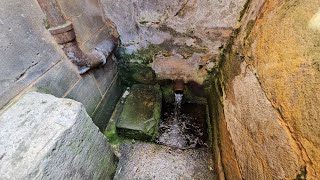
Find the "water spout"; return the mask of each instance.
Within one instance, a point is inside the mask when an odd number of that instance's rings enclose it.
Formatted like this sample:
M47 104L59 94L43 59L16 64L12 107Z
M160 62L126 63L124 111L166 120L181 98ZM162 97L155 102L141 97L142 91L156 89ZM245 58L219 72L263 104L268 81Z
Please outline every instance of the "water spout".
M183 93L185 86L184 81L182 79L178 79L176 80L175 81L174 90L175 94L183 94Z

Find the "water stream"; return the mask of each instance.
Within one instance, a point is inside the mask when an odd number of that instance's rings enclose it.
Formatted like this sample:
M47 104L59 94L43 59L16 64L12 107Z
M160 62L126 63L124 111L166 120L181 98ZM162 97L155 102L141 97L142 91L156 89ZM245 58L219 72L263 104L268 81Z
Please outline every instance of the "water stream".
M161 121L160 126L160 133L156 141L157 143L181 149L186 149L193 148L201 146L207 146L206 142L207 136L206 132L205 109L204 105L187 103L182 104L183 94L175 94L175 104L165 104L163 108L163 112Z

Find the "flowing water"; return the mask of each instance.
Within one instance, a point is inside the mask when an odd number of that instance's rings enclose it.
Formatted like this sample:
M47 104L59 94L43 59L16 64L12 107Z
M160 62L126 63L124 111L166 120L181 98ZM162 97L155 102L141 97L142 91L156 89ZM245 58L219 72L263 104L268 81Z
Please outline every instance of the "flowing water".
M163 108L163 112L160 124L160 132L158 137L156 141L157 143L181 149L186 149L207 146L207 135L206 112L206 106L202 104L186 103L182 103L183 94L175 94L175 104L165 104Z

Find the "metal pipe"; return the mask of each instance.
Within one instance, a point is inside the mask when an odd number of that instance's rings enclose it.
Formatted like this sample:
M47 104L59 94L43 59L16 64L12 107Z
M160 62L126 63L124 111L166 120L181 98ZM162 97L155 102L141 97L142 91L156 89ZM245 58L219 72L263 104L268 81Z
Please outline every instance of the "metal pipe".
M37 0L42 10L46 16L48 21L49 27L49 31L54 38L58 44L62 45L62 48L67 56L74 64L78 66L79 73L82 74L93 68L97 67L106 63L106 58L103 53L96 49L90 52L85 52L81 50L76 40L76 36L71 22L65 20L65 19L56 0Z
M185 86L184 81L183 79L178 79L176 80L175 81L174 88L174 92L177 94L183 94Z
M37 0L43 12L46 16L49 24L50 26L55 27L66 23L66 21L61 12L60 8L59 8L57 3L56 0Z

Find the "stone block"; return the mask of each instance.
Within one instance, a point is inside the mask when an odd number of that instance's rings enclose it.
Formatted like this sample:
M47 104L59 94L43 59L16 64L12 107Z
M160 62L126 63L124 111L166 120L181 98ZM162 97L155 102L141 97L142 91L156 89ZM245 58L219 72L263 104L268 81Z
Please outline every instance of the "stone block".
M4 0L0 2L0 51L0 64L1 62L0 71L0 109L24 89L31 84L31 83L42 75L63 57L61 52L57 51L50 34L45 28L43 23L44 17L36 1L30 1L24 0L20 1L16 0Z
M40 92L53 95L57 97L62 97L69 89L73 87L75 83L79 80L80 77L76 68L69 60L62 60L45 74L36 82L34 86L37 90L37 92Z
M68 99L61 99L53 96L34 92L27 94L0 116L0 154L0 179L64 179L111 179L115 171L117 161L113 153L109 144L103 135L94 124L81 103Z
M116 63L114 58L108 58L107 62L105 65L98 68L94 70L93 74L97 81L98 85L99 88L103 96L110 87L112 83L112 81L115 77L117 73L117 68Z
M91 116L99 102L101 101L102 97L102 96L95 82L93 75L89 74L87 74L83 76L83 77L75 86L66 96L68 98L76 100L80 102L85 106L88 113Z
M138 84L133 85L130 93L124 102L123 109L116 123L117 131L120 134L127 137L143 140L153 140L158 133L159 124L161 112L161 102L162 98L161 91L159 86L153 86Z
M117 75L113 80L108 90L103 99L99 105L99 106L95 111L92 117L94 122L99 128L102 132L105 130L113 112L115 107L123 92L123 87L121 84L120 78Z

